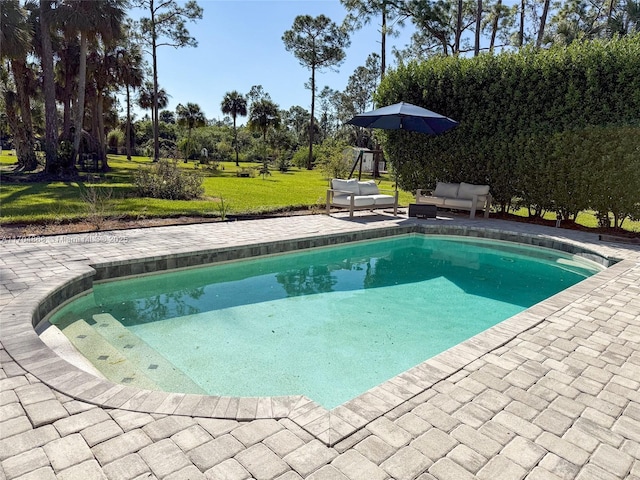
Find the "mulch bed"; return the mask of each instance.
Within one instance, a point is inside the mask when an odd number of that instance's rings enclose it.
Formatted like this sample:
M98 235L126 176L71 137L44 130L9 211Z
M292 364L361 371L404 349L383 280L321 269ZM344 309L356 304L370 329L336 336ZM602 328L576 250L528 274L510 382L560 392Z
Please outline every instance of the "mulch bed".
M130 219L122 218L101 220L98 227L95 222L84 221L33 223L28 224L22 223L0 225L0 239L6 239L30 236L41 236L116 230L192 224L220 222L220 217L182 216L177 217ZM226 221L235 221L286 216L310 215L315 212L311 210L298 210L251 215L229 215Z
M37 236L65 234L152 227L217 222L222 221L217 217L185 216L180 217L131 219L123 218L102 220L98 226L95 222L84 221L35 223L27 224L10 224L0 225L0 237L5 239L29 236ZM584 231L600 234L601 241L619 241L627 243L640 243L640 232L630 232L620 229L608 229L588 228L571 221L563 221L560 228ZM274 217L308 215L317 213L317 209L315 210L304 210L284 211L267 214L228 216L228 221L234 221ZM508 214L491 214L492 218L499 218L512 221L537 224L555 227L555 220L535 219Z

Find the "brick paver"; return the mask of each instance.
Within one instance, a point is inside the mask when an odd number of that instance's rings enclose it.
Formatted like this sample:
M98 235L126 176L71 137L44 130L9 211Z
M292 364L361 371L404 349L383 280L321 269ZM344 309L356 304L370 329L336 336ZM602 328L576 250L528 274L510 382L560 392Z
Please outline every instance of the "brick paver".
M453 217L446 225L462 229L506 231L518 238L548 238L585 247L624 261L531 310L540 309L540 319L459 368L448 372L417 396L404 403L388 403L391 394L416 385L433 374L423 370L408 372L389 389L364 396L326 421L307 404L288 419L296 401L176 396L144 395L116 386L111 392L89 376L77 378L35 338L27 342L32 301L44 299L57 280L63 283L89 271L88 265L165 255L179 255L201 248L221 248L382 228L396 228L407 219L361 214L352 221L324 215L111 232L82 243L60 237L31 243L5 240L0 245L0 480L94 479L125 480L148 478L168 479L278 479L283 480L360 479L455 480L491 478L539 480L572 479L640 479L640 248L601 243L595 235L492 220L471 220ZM445 220L410 221L442 232ZM85 402L84 391L95 391L96 402ZM276 418L248 420L257 413L266 416L277 411ZM342 436L339 443L330 447L323 440ZM233 418L214 418L219 412L234 413ZM48 386L51 382L67 386L59 391ZM448 361L445 356L439 365L444 370ZM307 430L300 419L311 419ZM563 294L572 298L562 304ZM127 243L117 244L118 235Z

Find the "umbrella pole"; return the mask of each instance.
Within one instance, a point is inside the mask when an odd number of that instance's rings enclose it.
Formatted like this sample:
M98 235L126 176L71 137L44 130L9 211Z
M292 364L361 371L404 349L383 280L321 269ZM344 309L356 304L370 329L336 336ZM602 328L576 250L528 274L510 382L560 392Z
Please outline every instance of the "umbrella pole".
M395 191L397 195L398 189L398 183L399 165L399 161L398 163L398 167L396 168L394 168L395 186Z

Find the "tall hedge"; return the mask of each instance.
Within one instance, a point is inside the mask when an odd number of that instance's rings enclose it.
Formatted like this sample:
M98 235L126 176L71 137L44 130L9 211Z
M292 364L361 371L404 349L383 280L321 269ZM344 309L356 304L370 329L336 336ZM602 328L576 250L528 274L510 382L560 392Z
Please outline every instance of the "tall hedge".
M408 190L432 187L436 181L462 181L491 184L492 194L504 209L517 197L535 213L551 209L569 217L586 208L621 210L612 203L606 206L588 186L594 182L611 185L613 196L626 195L635 206L640 200L640 127L640 34L602 42L574 43L567 47L555 47L548 50L526 49L519 52L466 58L438 58L408 64L388 73L376 93L376 103L381 106L403 101L416 104L450 117L461 122L456 129L438 137L402 131L383 131L383 144L389 157L398 170L400 187ZM616 176L616 162L631 163L631 177L620 184L606 177L608 172ZM616 144L616 139L624 138L623 145ZM608 170L601 171L606 162Z

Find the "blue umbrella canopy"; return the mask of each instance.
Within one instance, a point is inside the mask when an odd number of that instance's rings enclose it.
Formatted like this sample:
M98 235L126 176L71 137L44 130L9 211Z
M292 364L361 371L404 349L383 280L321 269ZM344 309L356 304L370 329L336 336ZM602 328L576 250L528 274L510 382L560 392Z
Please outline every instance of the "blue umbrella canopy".
M394 104L371 111L359 114L354 117L345 123L367 128L373 128L391 130L404 130L436 135L443 133L457 126L458 122L442 115L412 104L404 102Z

